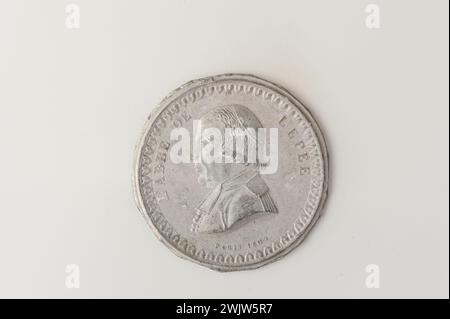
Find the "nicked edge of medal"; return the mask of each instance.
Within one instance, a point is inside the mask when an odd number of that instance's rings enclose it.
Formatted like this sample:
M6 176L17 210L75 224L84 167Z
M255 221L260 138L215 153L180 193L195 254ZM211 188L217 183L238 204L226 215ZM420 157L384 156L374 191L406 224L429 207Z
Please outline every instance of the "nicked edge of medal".
M238 73L226 73L192 80L180 86L164 97L160 103L150 112L135 148L135 154L132 179L134 196L137 207L158 239L177 256L184 259L216 271L225 272L256 269L276 261L287 255L293 250L300 245L323 213L323 209L328 195L329 173L329 156L324 134L310 111L298 98L293 95L286 89L274 83L253 75ZM221 80L240 80L259 85L265 86L277 92L281 95L286 97L305 117L313 129L318 141L321 152L323 165L323 186L321 198L313 217L301 235L290 244L271 257L249 265L233 266L212 264L193 258L179 250L163 236L153 223L151 219L146 211L141 192L139 182L139 171L142 149L148 132L157 116L172 102L172 99L189 90L194 87L212 83Z

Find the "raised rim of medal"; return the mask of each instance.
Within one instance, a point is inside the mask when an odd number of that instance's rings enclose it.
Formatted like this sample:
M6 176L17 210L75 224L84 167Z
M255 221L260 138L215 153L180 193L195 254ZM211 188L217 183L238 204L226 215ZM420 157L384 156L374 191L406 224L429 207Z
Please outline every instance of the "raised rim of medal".
M151 113L147 120L135 151L133 182L134 195L138 208L157 237L161 241L174 253L180 257L217 271L234 271L255 269L280 259L297 247L303 240L317 221L320 216L327 197L328 190L329 160L326 144L322 131L311 113L302 102L281 86L256 76L247 74L227 73L198 79L190 81L179 87L166 96ZM156 214L147 212L143 199L139 176L141 164L142 150L150 129L160 113L175 100L188 91L205 85L228 80L244 81L268 88L288 100L308 121L319 143L319 148L322 156L321 161L323 165L322 169L323 177L320 199L309 223L303 228L302 232L285 238L286 244L275 251L261 251L248 261L246 256L242 256L243 260L227 260L228 256L221 255L211 256L203 252L205 256L200 256L195 247L175 234L171 239L166 228L167 224L162 215L152 219L149 215ZM169 235L170 240L163 235Z

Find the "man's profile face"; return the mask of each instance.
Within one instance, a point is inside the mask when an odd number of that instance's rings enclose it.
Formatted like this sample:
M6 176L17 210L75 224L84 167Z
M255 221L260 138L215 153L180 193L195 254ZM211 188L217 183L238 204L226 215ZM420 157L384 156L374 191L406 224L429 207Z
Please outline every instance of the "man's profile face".
M202 156L196 160L195 169L198 175L198 182L202 185L210 189L215 187L219 184L226 180L235 169L236 164L230 163L219 163L215 162L209 163L203 160L207 155L208 150L204 146L211 142L203 139L201 143L202 147L200 152Z
M216 144L202 134L202 130L215 129L219 131L223 139L226 134L226 130L230 129L241 130L237 132L243 132L242 124L245 120L244 118L240 119L235 113L231 112L236 123L228 123L215 113L210 113L206 115L199 120L199 125L200 129L196 132L194 139L196 144L201 146L200 154L194 154L194 156L200 155L200 158L196 158L195 163L195 169L198 174L198 182L208 188L213 188L241 171L245 168L244 157L245 150L235 149L233 140L231 140L231 145L224 145L227 139L220 141L221 147L220 151L223 162L219 162L215 161L211 163L203 160L205 158L210 158L211 147L205 147ZM261 127L260 123L256 125L257 118L251 125L246 126L255 130L253 126L257 127ZM236 154L240 155L240 162L235 159Z
M230 164L224 163L208 163L203 160L207 154L205 154L208 150L204 147L211 142L206 139L204 139L201 133L195 137L195 142L197 143L200 141L201 148L200 153L201 157L196 159L195 169L198 174L198 182L202 185L210 189L215 187L226 179L229 172L229 168ZM201 121L203 125L207 124L207 127L214 127L206 121Z
M213 188L225 180L229 174L230 168L229 170L231 164L219 163L213 163L209 164L202 161L201 163L195 164L195 168L198 174L198 182L202 185L206 186L208 188Z

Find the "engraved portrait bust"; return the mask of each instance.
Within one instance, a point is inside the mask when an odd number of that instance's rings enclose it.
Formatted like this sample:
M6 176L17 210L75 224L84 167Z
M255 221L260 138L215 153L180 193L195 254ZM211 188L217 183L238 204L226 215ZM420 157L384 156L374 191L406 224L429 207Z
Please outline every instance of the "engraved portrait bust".
M236 148L230 149L229 143L223 147L223 157L232 157L222 162L206 163L200 160L195 166L198 176L199 183L207 187L211 192L197 205L191 229L195 233L216 233L223 232L236 228L238 224L242 224L251 219L263 215L277 212L277 208L270 194L269 188L261 176L259 170L261 163L258 159L257 153L254 149L255 160L251 160L249 145L248 141L252 141L254 146L258 146L258 135L254 133L263 126L253 112L241 105L228 105L215 108L201 117L200 121L202 129L207 128L217 128L224 136L232 129L245 135L247 143L243 149ZM202 144L206 143L204 135L194 137Z

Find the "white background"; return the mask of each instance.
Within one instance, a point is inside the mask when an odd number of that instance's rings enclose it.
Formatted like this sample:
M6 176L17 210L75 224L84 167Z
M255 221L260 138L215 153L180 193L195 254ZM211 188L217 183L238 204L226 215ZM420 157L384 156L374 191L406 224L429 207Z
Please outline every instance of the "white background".
M1 1L0 9L0 297L277 297L295 298L312 297L449 297L448 128L448 0L419 1L348 0L344 1L235 1L187 0L183 1L73 0L81 9L80 29L66 29L66 1L56 0L30 1ZM228 72L251 73L283 85L305 102L322 126L329 146L331 165L330 195L323 217L300 247L280 261L255 271L228 273L217 273L178 258L157 240L135 207L131 184L134 148L147 115L166 94L185 82L200 77ZM367 29L365 6L370 3L378 4L381 11L381 29ZM65 288L66 264L80 265L80 289ZM380 289L368 289L365 284L367 264L377 264L380 268Z

